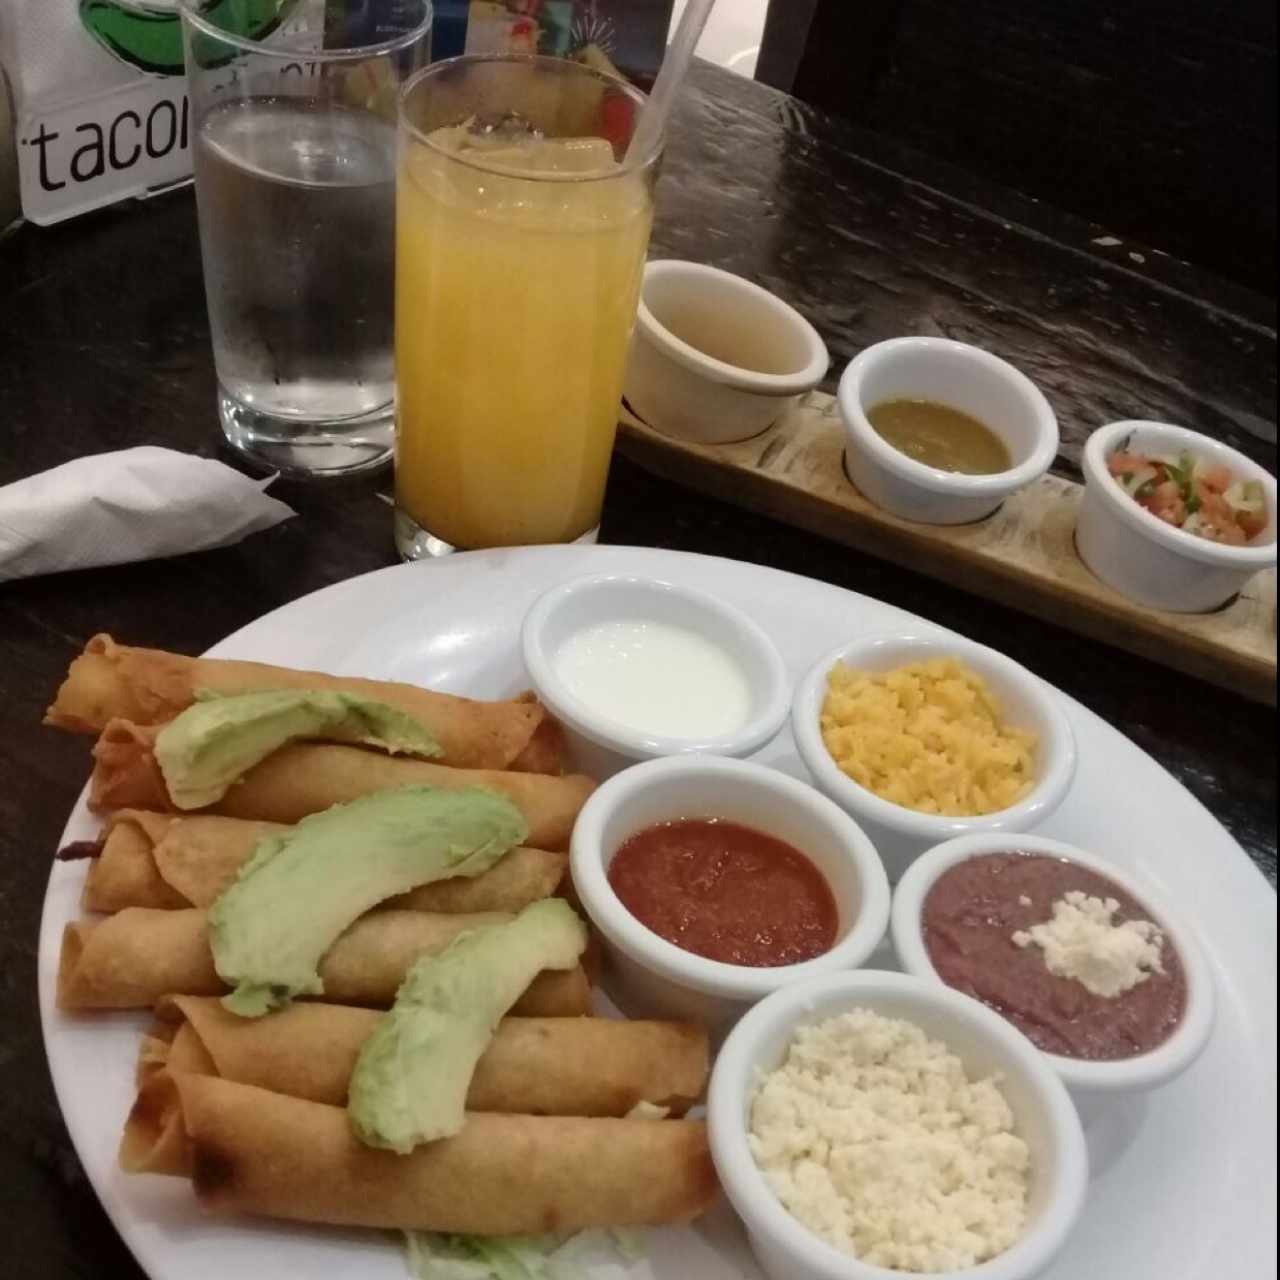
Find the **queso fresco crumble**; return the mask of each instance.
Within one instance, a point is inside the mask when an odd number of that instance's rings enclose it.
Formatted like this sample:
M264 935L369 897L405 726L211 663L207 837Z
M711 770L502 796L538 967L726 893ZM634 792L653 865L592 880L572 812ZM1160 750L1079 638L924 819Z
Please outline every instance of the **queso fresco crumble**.
M752 1103L749 1140L755 1160L786 1209L828 1243L873 1265L915 1273L934 1273L979 1265L1004 1251L1017 1241L1026 1220L1032 1158L1026 1143L1013 1132L1013 1115L994 1078L970 1083L959 1058L912 1023L858 1009L798 1030L782 1067L762 1077Z

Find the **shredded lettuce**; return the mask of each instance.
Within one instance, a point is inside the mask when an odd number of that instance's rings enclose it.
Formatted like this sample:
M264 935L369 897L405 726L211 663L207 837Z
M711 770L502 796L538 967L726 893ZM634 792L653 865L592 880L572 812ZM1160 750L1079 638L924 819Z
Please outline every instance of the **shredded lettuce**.
M614 1248L620 1256L629 1263L634 1263L643 1259L647 1254L647 1243L643 1229L635 1228L613 1228L608 1233Z
M484 1264L469 1260L438 1243L448 1239L415 1232L405 1232L409 1274L419 1280L490 1280L491 1272Z
M644 1256L643 1235L637 1231L583 1231L567 1238L553 1235L534 1237L492 1237L445 1235L421 1232L405 1232L410 1274L417 1280L586 1280L584 1254L612 1251L630 1263Z
M562 1280L554 1272L547 1270L550 1257L559 1246L557 1238L450 1236L425 1233L406 1233L411 1271L420 1280Z

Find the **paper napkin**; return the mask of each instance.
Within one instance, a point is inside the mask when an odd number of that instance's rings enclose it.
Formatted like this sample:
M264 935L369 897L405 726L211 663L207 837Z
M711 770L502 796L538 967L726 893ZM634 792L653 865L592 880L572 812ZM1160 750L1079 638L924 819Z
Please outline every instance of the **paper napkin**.
M0 580L169 556L230 545L296 515L293 509L263 492L271 480L256 481L221 463L159 447L145 446L85 457L0 488Z

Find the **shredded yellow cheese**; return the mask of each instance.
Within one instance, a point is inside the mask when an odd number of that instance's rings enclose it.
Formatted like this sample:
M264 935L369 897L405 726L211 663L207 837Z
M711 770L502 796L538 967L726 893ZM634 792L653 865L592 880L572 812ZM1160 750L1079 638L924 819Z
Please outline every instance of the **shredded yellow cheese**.
M839 662L830 674L820 722L823 741L839 768L854 781L885 800L922 813L963 817L984 815L1010 807L1034 788L1036 735L1005 724L998 701L986 682L964 663L951 657L917 662L880 675L858 671Z

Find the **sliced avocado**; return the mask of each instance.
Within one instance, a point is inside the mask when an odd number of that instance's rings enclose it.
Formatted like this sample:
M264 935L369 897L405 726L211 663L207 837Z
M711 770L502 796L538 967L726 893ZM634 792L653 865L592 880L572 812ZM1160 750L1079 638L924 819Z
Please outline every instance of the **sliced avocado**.
M280 747L297 739L318 739L374 746L390 753L432 757L443 754L438 742L414 718L388 705L344 692L317 690L279 690L227 696L198 690L195 702L158 733L153 750L172 802L181 810L197 809L218 802L241 776Z
M441 878L479 875L528 836L524 817L508 798L483 788L443 790L417 786L369 795L305 819L289 831L260 841L234 883L213 903L208 916L211 945L217 974L236 990L223 1000L228 1010L246 1017L259 1016L301 994L324 994L317 964L335 940L361 915L384 900Z
M365 1144L407 1154L417 1145L457 1134L463 1126L466 1098L476 1066L499 1022L541 971L572 969L586 948L588 931L573 909L563 899L547 899L530 905L511 922L462 933L441 955L421 958L410 970L391 1010L363 1045L350 1083L348 1109L355 1133Z

